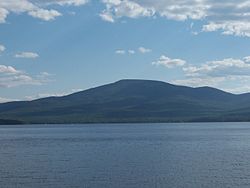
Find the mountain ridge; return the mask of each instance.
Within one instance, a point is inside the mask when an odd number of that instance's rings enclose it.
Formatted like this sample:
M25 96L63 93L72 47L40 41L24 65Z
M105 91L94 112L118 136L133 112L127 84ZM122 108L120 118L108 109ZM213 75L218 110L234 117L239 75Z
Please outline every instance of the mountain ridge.
M124 79L116 82L92 88L64 96L58 97L50 97L27 101L10 102L0 104L0 119L6 119L24 123L107 123L116 122L120 123L129 122L175 122L216 121L250 121L250 93L240 94L234 94L210 87L199 87L195 88L191 87L176 85L160 81L150 80Z

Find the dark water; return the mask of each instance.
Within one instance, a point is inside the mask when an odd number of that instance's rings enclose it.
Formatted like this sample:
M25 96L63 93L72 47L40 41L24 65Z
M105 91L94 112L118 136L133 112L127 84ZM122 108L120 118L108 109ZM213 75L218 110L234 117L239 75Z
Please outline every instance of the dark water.
M43 126L39 125L19 126L0 126L0 187L7 188L96 188L152 188L181 187L185 188L204 187L250 187L250 123L208 123L206 124L139 124L117 125L51 125Z

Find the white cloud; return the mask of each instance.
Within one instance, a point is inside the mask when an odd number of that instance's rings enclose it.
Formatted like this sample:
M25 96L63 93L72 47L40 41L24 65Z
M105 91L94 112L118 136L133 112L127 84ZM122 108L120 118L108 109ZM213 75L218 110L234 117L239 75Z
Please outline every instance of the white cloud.
M218 87L219 84L225 81L225 78L223 77L207 77L203 78L197 77L190 77L192 78L188 78L176 80L171 81L172 84L182 85L196 87L208 86L213 87Z
M49 4L57 4L62 6L66 5L70 5L77 6L83 5L89 2L87 1L89 0L44 0L41 2Z
M123 55L126 54L126 51L121 49L119 49L114 52L117 54Z
M148 17L153 15L154 13L153 9L146 8L142 6L136 2L127 0L102 0L103 4L104 2L106 6L106 8L100 15L102 18L103 19L110 22L114 22L117 18L125 17L124 16L132 18L145 17L145 16Z
M136 51L132 49L127 50L123 49L118 49L114 52L117 54L123 55L127 53L127 54L131 54L132 55L136 53ZM142 47L139 47L138 49L138 53L139 52L143 54L148 53L152 51L153 50Z
M202 30L206 32L219 31L221 30L223 35L228 35L243 36L250 37L250 22L248 21L244 21L238 20L236 21L232 20L228 20L230 21L216 22L209 22L208 24L204 25ZM248 16L249 18L250 16L250 15Z
M194 87L198 87L207 86L212 87L219 88L225 91L237 94L246 93L250 92L250 88L248 83L250 83L250 76L222 76L218 77L187 77L184 79L180 79L169 81L173 84L189 86Z
M226 35L233 35L250 37L250 5L249 0L230 0L226 1L206 0L153 0L155 1L147 0L100 0L105 6L104 10L99 14L102 19L106 21L113 22L123 17L133 18L148 17L154 18L157 17L163 17L170 20L182 21L191 20L193 22L196 20L200 20L204 22L204 26L200 29L205 32L209 32L218 31ZM58 10L50 9L51 5L70 6L78 6L86 4L89 0L14 0L0 0L0 23L4 23L10 13L17 13L15 14L26 13L32 16L46 21L55 19L57 17L62 15ZM196 31L194 34L200 33Z
M14 101L20 101L17 99L12 99L8 98L0 97L0 103L4 103Z
M18 74L22 72L17 70L11 66L0 65L0 75L1 73L6 74Z
M239 94L244 93L248 93L250 90L250 86L248 85L245 85L241 86L233 88L225 88L226 91L233 93Z
M89 1L85 0L1 0L0 3L0 23L5 23L7 18L10 13L14 13L18 14L22 13L26 13L31 16L37 18L47 21L52 20L54 20L56 17L61 16L61 13L56 10L48 8L47 7L54 4L57 4L62 6L67 5L78 6L86 4Z
M139 47L138 50L139 52L144 54L147 53L151 52L153 50L149 49L148 49L144 47Z
M5 23L5 21L9 13L9 11L3 8L0 8L0 23Z
M62 15L60 14L62 13L57 12L59 11L54 10L38 9L39 10L34 10L29 12L28 14L36 18L39 18L46 21L53 20L57 17Z
M104 11L100 14L99 14L102 19L102 20L113 23L114 22L115 22L114 18L113 17L109 12Z
M25 58L34 59L39 57L40 56L36 53L32 52L20 52L22 53L18 53L14 56L17 58Z
M5 51L6 47L5 49L5 46L0 44L0 54Z
M244 57L243 59L246 63L250 63L250 56L246 56L248 57Z
M201 19L207 16L207 10L210 6L202 0L188 0L184 1L180 0L157 0L153 1L145 0L101 0L106 5L106 9L104 10L102 14L107 15L110 19L115 20L122 17L136 18L141 17L151 17L157 15L168 18L166 19L180 20L195 19L193 20Z
M229 35L244 36L250 37L250 5L249 0L230 0L226 1L206 0L157 0L153 1L147 0L102 0L106 7L103 11L101 15L104 20L113 22L118 19L124 17L134 18L145 17L165 17L166 19L179 21L192 20L201 20L205 22L202 30L205 32L219 31L223 34Z
M250 64L249 64L243 59L244 60L239 59L227 58L229 59L225 59L218 61L211 61L206 63L199 66L192 66L184 67L183 69L187 76L212 76L216 77L221 76L226 76L231 75L229 76L238 75L244 75L248 76L250 72Z
M154 65L158 65L156 66L160 65L164 66L168 68L172 68L178 66L184 66L186 63L186 61L181 59L172 59L166 56L162 55L157 61L151 63Z
M28 75L22 74L19 74L15 75L0 75L0 87L11 88L9 87L14 87L22 85L41 85L40 82L39 82L35 80L31 77Z
M27 96L26 95L25 100L33 100L41 98L52 97L59 97L69 95L73 93L79 92L84 90L82 89L72 89L69 91L62 92L52 93L40 93L34 96Z
M208 86L220 88L226 91L236 93L250 92L249 84L250 82L250 70L249 57L245 57L241 59L228 58L221 60L209 61L200 65L188 65L183 67L184 77L183 79L172 80L171 83L176 84L196 87L203 86Z
M1 65L0 66L0 87L7 87L7 88L19 86L24 85L41 85L46 83L50 81L49 76L41 73L41 74L34 76L32 76L24 72L25 71L18 70L11 66Z

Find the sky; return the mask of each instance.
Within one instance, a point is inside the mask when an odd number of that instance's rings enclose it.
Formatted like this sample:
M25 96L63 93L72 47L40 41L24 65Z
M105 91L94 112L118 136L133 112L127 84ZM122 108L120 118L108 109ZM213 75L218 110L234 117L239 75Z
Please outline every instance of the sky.
M250 92L250 0L229 0L225 1L207 0L77 0L0 0L0 102L16 100L32 100L38 98L50 96L60 96L124 79L142 79L157 80L179 85L184 85L194 87L209 86L218 88L235 94Z

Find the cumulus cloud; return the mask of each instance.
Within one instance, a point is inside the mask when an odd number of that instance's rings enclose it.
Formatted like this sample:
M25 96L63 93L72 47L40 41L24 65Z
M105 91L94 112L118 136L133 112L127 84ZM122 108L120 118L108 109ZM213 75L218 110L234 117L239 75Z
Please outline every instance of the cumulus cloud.
M38 9L39 10L29 11L31 12L27 13L35 18L39 18L46 21L53 20L57 17L62 15L60 14L62 13L57 12L59 11L54 10Z
M17 70L11 66L0 65L0 73L7 74L18 74L22 72Z
M23 58L34 59L39 57L40 56L36 53L32 52L22 52L18 53L14 56L17 58Z
M208 24L204 25L202 30L206 32L218 31L222 31L222 34L227 35L243 36L250 37L250 22L246 20L244 21L236 20L238 21L230 20L229 21L217 22L209 22ZM250 15L250 13L249 15L248 18Z
M180 68L180 66L184 66L186 63L186 61L181 59L172 59L164 55L162 55L157 61L153 62L152 61L152 65L157 65L157 66L161 65L167 67L167 68L171 68L179 66Z
M203 21L204 25L202 26L201 31L206 32L211 32L218 31L226 35L233 35L250 37L250 5L249 0L230 0L226 1L206 0L153 0L155 1L147 0L100 0L106 6L99 14L102 19L109 22L114 22L123 17L134 18L149 17L153 18L158 17L163 17L170 20L181 21L192 20L193 22L196 20ZM86 4L89 0L21 0L17 1L13 0L0 0L0 23L6 22L6 19L10 13L26 13L29 15L46 21L55 19L57 17L62 15L58 10L50 9L51 5L70 6L78 6ZM191 33L197 34L199 32L196 31Z
M14 87L22 85L41 85L48 82L49 80L49 76L45 76L44 74L40 74L35 76L32 76L24 72L25 71L18 70L11 66L1 65L0 66L0 88L2 87L11 88L9 87Z
M200 65L188 65L183 67L184 77L185 78L181 79L173 80L172 83L182 85L192 86L196 87L201 86L205 86L218 87L227 91L237 93L250 92L249 86L250 80L250 70L249 57L245 57L241 59L227 58L222 60L210 61L204 63Z
M128 17L133 18L144 17L148 17L154 15L154 11L148 8L146 8L134 1L124 0L102 0L102 2L106 5L106 9L100 14L101 18L106 21L113 22L117 19L125 16Z
M250 37L250 15L249 11L250 9L250 5L249 0L237 0L239 1L231 0L227 1L205 0L157 0L153 1L147 0L102 0L106 7L101 14L102 19L107 21L114 22L118 19L122 17L136 18L143 17L155 17L159 16L171 20L181 21L190 20L201 20L205 22L202 31L206 32L219 31L223 34L228 35L245 36Z
M143 47L139 47L138 50L139 52L144 54L147 53L151 52L153 50Z
M207 10L210 6L203 1L193 0L189 0L185 1L179 0L175 1L171 0L158 0L154 1L144 0L102 0L102 2L106 5L106 9L102 11L102 15L106 15L112 22L117 19L123 17L135 18L142 17L150 17L159 15L160 16L165 17L169 19L178 20L197 19L201 19L207 16Z
M14 13L18 14L22 13L26 13L31 16L37 18L41 19L46 21L53 20L57 17L62 15L61 13L54 9L47 8L48 6L57 4L62 6L66 5L79 6L87 3L89 1L85 0L17 0L19 1L11 0L1 0L0 3L0 23L5 23L7 18L10 13Z
M237 59L229 58L228 59L224 59L219 61L211 61L206 63L199 66L192 66L184 67L183 69L187 76L193 76L191 77L198 76L211 76L215 77L222 76L226 76L231 75L229 76L238 75L244 75L248 76L250 71L250 64L247 63L245 58L241 59Z

